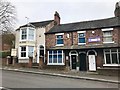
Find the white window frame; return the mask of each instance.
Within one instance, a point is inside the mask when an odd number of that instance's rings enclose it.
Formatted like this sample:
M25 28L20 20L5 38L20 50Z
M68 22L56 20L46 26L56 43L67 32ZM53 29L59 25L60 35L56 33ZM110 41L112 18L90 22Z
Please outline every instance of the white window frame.
M24 28L20 28L20 39L18 40L23 41L35 41L35 39L36 35L35 37L36 33L35 35L36 31L35 28L29 27L22 27ZM29 28L33 29L34 31L34 39L33 40L29 39ZM26 29L27 33L27 35L26 39L23 40L22 37L22 29Z
M103 33L103 38L108 37L112 37L113 39L112 35L104 36L104 32L109 31L113 31L113 28L104 28L106 29L102 29ZM105 42L103 41L104 44L110 43L114 43L114 41L110 42Z
M27 34L28 32L27 27L23 27L25 28L20 28L20 41L26 41L27 39L28 34L26 37L27 38L23 40L22 37L22 29L26 29Z
M56 38L55 37L56 41L56 46L64 46L64 33L59 33L55 34ZM63 37L63 44L57 44L57 37L58 35L62 35Z
M52 63L49 63L49 51L48 51L48 62L47 65L66 65L64 64L64 54L63 54L63 50L61 50L62 51L62 63L58 63L58 50L56 50L57 51L57 63L53 63L53 60L52 60ZM53 57L54 54L53 54L53 50L51 50L52 51L52 57ZM53 59L53 58L52 58Z
M85 45L86 43L86 31L79 31L77 32L78 36L78 45ZM79 43L79 34L81 34L84 33L85 34L84 38L85 36L85 43Z
M33 59L34 57L34 53L35 47L33 46L20 46L19 49L19 53L18 51L19 57L19 59L29 59L28 52L29 52L28 47L33 47ZM26 47L26 57L21 57L21 47Z
M118 64L114 64L110 63L112 64L107 64L106 61L106 55L105 50L106 50L105 48L103 54L104 52L104 62L103 66L120 66L119 62L119 58L118 60ZM112 63L112 54L111 49L107 49L110 50L110 54L109 52L110 56L110 60ZM116 51L117 57L118 59L119 57L119 55L118 55L120 52L119 53L118 49L116 49L117 53ZM113 51L113 53L114 53L114 52Z

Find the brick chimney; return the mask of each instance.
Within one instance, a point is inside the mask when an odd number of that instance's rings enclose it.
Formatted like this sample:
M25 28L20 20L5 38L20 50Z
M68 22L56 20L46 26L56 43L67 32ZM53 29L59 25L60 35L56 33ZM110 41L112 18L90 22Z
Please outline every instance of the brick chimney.
M120 1L116 3L114 14L115 14L115 17L120 17Z
M56 11L55 10L54 19L54 25L60 25L60 16L58 12Z

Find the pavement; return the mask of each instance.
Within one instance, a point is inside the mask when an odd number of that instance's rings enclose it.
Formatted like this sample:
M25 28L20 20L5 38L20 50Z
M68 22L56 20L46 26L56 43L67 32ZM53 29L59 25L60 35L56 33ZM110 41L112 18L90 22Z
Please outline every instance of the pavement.
M64 71L50 70L43 70L35 68L23 68L9 67L3 67L0 69L5 70L19 72L28 73L37 74L46 75L55 76L68 78L79 79L90 80L95 81L106 82L120 84L119 77L117 76L110 76L100 75L96 72L83 72L74 70L68 71Z

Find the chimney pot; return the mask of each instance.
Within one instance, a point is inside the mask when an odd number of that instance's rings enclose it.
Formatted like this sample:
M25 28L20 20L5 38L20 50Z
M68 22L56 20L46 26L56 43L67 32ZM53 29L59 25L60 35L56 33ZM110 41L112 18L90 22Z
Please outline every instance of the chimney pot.
M55 10L54 19L54 24L56 25L60 25L60 16L58 12L56 11Z

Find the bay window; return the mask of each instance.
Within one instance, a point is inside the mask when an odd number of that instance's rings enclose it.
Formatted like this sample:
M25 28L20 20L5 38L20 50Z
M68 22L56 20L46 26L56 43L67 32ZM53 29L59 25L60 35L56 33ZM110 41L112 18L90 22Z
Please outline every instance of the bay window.
M21 48L21 57L26 57L26 47L24 46L22 47Z
M31 27L24 27L26 28L21 28L20 31L20 41L30 41L28 40L33 41L35 40L35 29Z
M28 56L33 57L34 47L32 46L20 46L19 49L19 58L25 58L23 59L28 58L30 57Z

